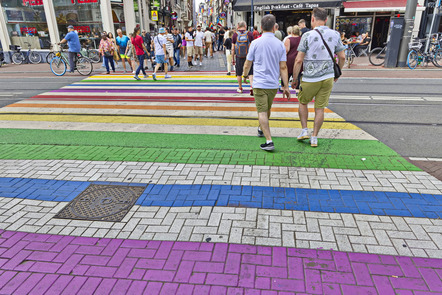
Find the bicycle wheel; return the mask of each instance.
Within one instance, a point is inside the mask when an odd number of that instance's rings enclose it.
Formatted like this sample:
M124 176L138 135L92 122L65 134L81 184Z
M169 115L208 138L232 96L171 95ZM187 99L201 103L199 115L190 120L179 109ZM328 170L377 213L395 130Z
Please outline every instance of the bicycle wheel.
M93 66L91 61L87 58L83 57L79 57L76 63L76 68L78 72L82 75L86 76L91 74L93 70Z
M100 56L98 51L96 50L90 50L88 53L88 58L94 63L99 63L100 61Z
M14 53L12 56L12 61L14 64L18 64L18 65L23 63L24 59L24 56L20 53Z
M55 57L51 60L50 65L51 71L57 76L61 76L65 74L67 69L66 63L65 62L62 58L58 57Z
M407 57L407 63L408 67L412 70L415 69L420 62L420 57L419 59L420 53L414 49L410 51Z
M42 58L41 55L33 51L31 52L30 52L29 56L29 60L32 64L36 64L40 63Z
M55 53L54 52L50 52L47 56L46 58L46 62L49 64L50 64L52 60L55 56Z
M433 64L437 67L442 67L442 49L437 49L435 52L435 53L432 60Z
M384 48L380 47L373 49L369 54L369 60L372 65L376 66L380 66L384 64L385 60L385 52Z

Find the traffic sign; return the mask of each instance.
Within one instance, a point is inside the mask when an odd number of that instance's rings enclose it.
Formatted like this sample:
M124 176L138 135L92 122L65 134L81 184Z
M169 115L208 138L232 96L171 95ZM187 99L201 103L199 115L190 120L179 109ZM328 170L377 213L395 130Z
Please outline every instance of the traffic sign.
M158 11L152 10L151 13L151 20L154 21L158 21Z

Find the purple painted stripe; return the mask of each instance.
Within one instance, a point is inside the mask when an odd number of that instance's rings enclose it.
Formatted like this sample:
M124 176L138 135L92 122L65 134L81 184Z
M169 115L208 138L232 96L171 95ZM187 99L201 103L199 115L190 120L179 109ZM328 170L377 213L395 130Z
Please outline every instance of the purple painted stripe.
M27 291L59 293L76 291L90 293L96 291L102 294L117 293L123 290L131 290L131 294L142 294L146 292L173 293L203 292L226 294L242 294L246 291L252 294L268 291L272 294L278 292L296 292L312 294L374 294L434 292L438 293L442 292L442 259L431 259L304 249L228 244L221 244L189 242L172 242L86 238L65 238L53 235L28 234L18 235L18 241L14 232L0 230L0 235L4 238L0 244L0 258L8 261L17 260L12 268L0 267L0 293L15 291L20 294ZM21 250L13 257L4 254L13 247L9 240L19 242L31 239L38 240L41 247L30 255L19 255L27 250ZM70 258L61 260L56 257L69 247L73 247ZM25 264L33 265L28 269L22 270ZM57 287L52 286L57 281Z

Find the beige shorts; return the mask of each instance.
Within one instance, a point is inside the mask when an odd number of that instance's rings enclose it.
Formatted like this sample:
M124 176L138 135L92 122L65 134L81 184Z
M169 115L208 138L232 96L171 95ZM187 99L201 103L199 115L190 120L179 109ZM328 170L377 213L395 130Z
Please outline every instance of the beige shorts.
M253 92L255 100L256 107L258 113L264 112L268 112L271 108L274 99L277 93L277 89L265 89L253 88Z
M200 46L196 46L195 49L195 54L198 55L202 55L203 53L203 49L202 45L200 48Z
M298 97L299 102L305 105L311 102L314 97L315 101L315 108L324 108L328 106L330 94L331 94L334 83L334 78L330 78L325 80L317 82L307 82L301 81L300 87L300 91Z
M188 57L192 57L193 56L195 51L193 46L189 46L185 48L187 48L187 55Z

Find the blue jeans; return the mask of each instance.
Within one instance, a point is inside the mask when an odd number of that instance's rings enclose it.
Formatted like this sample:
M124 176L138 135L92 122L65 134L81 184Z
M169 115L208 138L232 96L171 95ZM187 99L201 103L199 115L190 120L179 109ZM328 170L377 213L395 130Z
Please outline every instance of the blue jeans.
M218 46L217 51L218 51L222 50L223 46L223 40L218 40Z
M135 76L138 76L141 70L144 75L147 75L144 69L144 64L145 56L143 53L142 55L138 55L139 65L136 71Z
M174 49L174 58L173 56L176 65L179 67L180 65L180 48L176 48L178 49Z
M77 54L79 53L73 52L69 52L68 57L69 58L70 72L74 72L74 71L76 68L76 62Z
M104 56L104 60L107 73L108 72L110 72L109 63L110 63L112 70L115 71L114 59L113 56L108 57Z

